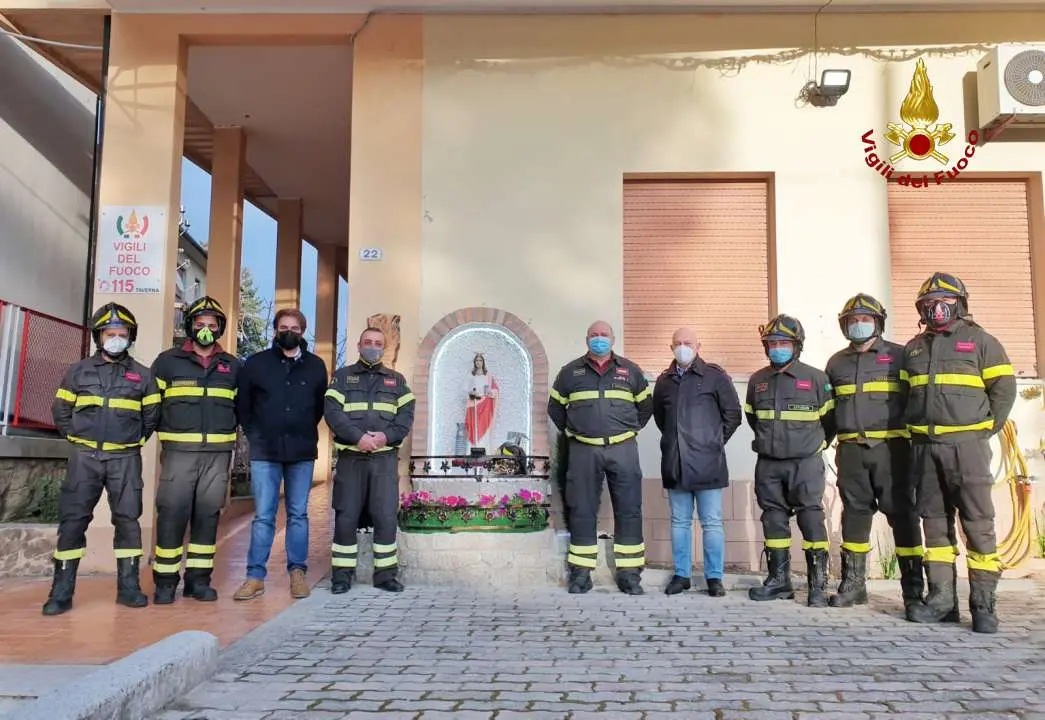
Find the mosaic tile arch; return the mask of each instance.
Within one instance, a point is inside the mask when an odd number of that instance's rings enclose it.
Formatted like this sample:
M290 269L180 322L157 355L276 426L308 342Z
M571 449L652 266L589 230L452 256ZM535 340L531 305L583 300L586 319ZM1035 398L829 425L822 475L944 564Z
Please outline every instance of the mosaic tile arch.
M527 323L512 313L494 308L471 307L449 313L433 325L421 343L413 383L417 404L411 451L412 455L453 454L456 445L443 428L449 421L446 414L452 416L454 428L459 410L463 412L468 390L464 385L476 352L482 352L492 375L497 378L499 403L491 438L494 448L503 441L499 436L512 431L528 432L530 454L547 455L549 446L546 410L549 384L549 372L547 356L541 341ZM519 413L529 409L529 422L520 423ZM528 399L519 395L523 384L529 385ZM432 418L432 411L438 411L442 420ZM433 378L433 369L437 370L441 377ZM528 426L528 431L516 426L521 424ZM459 384L461 392L453 393Z

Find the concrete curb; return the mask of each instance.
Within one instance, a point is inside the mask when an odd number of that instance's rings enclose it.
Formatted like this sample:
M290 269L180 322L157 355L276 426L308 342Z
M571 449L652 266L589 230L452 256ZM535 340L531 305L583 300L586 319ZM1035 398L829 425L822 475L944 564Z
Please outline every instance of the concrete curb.
M139 720L157 712L211 676L217 666L219 644L216 636L200 631L184 631L169 637L40 696L36 700L23 703L0 718L15 720Z

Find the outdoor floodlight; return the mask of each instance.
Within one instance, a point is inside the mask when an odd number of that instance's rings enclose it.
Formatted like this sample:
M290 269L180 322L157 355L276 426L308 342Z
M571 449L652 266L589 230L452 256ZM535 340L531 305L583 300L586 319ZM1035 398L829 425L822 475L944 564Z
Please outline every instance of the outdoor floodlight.
M847 69L827 69L822 72L820 83L810 88L809 95L810 104L819 107L827 107L836 105L839 98L849 90L851 71Z

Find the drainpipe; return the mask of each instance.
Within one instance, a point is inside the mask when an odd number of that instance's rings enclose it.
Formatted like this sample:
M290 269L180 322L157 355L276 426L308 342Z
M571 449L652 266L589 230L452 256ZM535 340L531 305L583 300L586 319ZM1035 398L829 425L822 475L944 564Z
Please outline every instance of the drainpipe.
M87 257L85 283L83 319L83 326L88 327L92 315L96 250L98 239L98 197L100 180L106 109L110 46L111 15L105 15L103 19L103 33L101 71L101 83L96 102L96 116L93 158L93 172L90 201ZM80 355L86 356L89 349L90 333L84 332Z

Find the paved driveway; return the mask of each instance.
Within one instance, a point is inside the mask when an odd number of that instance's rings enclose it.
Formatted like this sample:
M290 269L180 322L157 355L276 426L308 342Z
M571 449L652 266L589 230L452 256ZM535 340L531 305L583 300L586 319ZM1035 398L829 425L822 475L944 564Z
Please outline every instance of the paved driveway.
M632 598L601 588L585 596L571 596L560 590L538 587L531 592L496 594L433 588L410 588L399 596L361 587L337 598L322 590L225 652L220 674L160 716L163 720L418 719L523 719L728 720L735 717L774 720L904 718L909 720L1045 718L1045 600L1039 591L1004 593L999 603L1004 632L992 637L971 633L963 599L963 626L918 626L904 621L897 597L876 594L870 608L813 610L794 602L752 603L739 590L720 600L692 593L669 598L649 587L647 596Z

